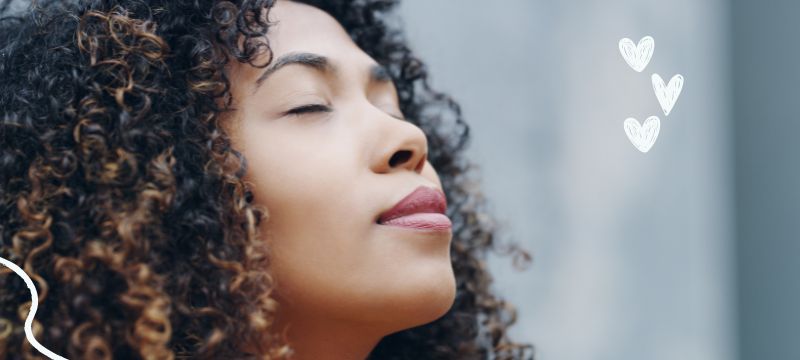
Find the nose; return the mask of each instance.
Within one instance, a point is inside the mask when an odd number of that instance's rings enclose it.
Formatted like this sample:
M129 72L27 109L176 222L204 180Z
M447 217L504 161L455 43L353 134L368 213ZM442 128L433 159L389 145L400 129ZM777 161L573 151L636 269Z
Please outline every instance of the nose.
M389 172L410 170L417 173L421 173L427 160L428 150L427 138L424 132L417 126L409 122L401 120L395 119L388 121L381 133L382 138L377 142L379 148L372 162L372 170L377 173L389 173Z

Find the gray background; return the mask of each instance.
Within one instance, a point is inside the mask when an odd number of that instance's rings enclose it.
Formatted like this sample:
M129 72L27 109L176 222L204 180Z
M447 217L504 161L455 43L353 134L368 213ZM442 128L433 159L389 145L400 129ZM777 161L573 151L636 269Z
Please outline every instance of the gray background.
M498 291L519 307L518 323L510 333L517 339L535 343L540 360L655 360L800 359L800 287L795 279L800 272L800 243L794 239L800 227L800 170L798 164L800 125L795 114L800 76L800 1L690 0L664 1L621 0L404 1L401 11L411 43L431 68L433 86L455 95L473 129L470 154L482 167L484 187L495 211L506 225L505 240L517 241L534 253L534 263L526 272L515 272L507 258L490 258ZM652 114L662 118L661 134L649 154L638 153L625 136L622 125L627 116L643 120ZM623 36L637 41L646 34L655 37L655 55L644 73L633 72L620 56L617 43ZM684 90L673 111L665 117L653 93L649 75L656 72L666 79L679 72L687 78Z

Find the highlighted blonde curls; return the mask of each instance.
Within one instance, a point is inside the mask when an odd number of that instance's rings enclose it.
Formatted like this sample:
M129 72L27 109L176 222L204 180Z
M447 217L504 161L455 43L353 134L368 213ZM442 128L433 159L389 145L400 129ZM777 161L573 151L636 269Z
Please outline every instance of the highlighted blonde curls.
M278 305L270 296L273 282L268 272L267 249L256 228L266 210L257 208L239 176L244 165L218 127L215 110L206 106L227 87L220 71L219 48L241 36L255 38L261 22L249 15L266 5L257 1L238 5L224 1L206 13L188 2L173 2L158 9L139 2L109 6L86 2L78 4L38 1L25 17L3 17L0 73L4 79L0 123L1 256L21 264L40 290L39 310L33 329L38 340L55 353L71 358L242 358L241 344L255 344L258 351L273 358L286 357L289 348L267 331ZM24 337L22 325L30 304L18 295L27 293L21 280L4 272L0 281L0 358L38 357ZM206 38L190 37L169 44L159 32L191 34L197 29L207 29ZM235 58L251 56L260 47L256 41L246 41L230 53ZM197 14L182 21L159 21L158 17L176 13Z

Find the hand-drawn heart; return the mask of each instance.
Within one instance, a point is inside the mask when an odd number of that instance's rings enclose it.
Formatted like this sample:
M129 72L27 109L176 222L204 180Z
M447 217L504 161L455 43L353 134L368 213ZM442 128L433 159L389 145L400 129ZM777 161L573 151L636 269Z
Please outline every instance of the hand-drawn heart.
M660 119L656 116L651 116L645 120L644 124L642 126L635 118L629 118L624 121L624 129L629 139L636 148L643 153L647 153L654 144L659 134L660 128Z
M664 80L657 74L652 74L652 83L657 98L664 112L665 116L668 116L680 96L684 83L684 77L680 74L675 75L670 81L669 85L665 85Z
M638 42L638 47L630 38L624 38L619 41L619 49L623 57L630 67L631 67L638 72L642 72L648 65L653 55L655 44L654 40L651 36L646 36Z

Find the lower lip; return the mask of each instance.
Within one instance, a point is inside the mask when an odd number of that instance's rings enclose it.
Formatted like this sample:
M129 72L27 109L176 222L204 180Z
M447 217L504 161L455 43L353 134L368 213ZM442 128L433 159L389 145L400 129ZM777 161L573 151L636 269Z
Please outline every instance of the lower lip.
M396 218L378 224L383 225L401 227L419 230L440 231L449 231L452 227L452 222L446 215L438 213L418 213Z

